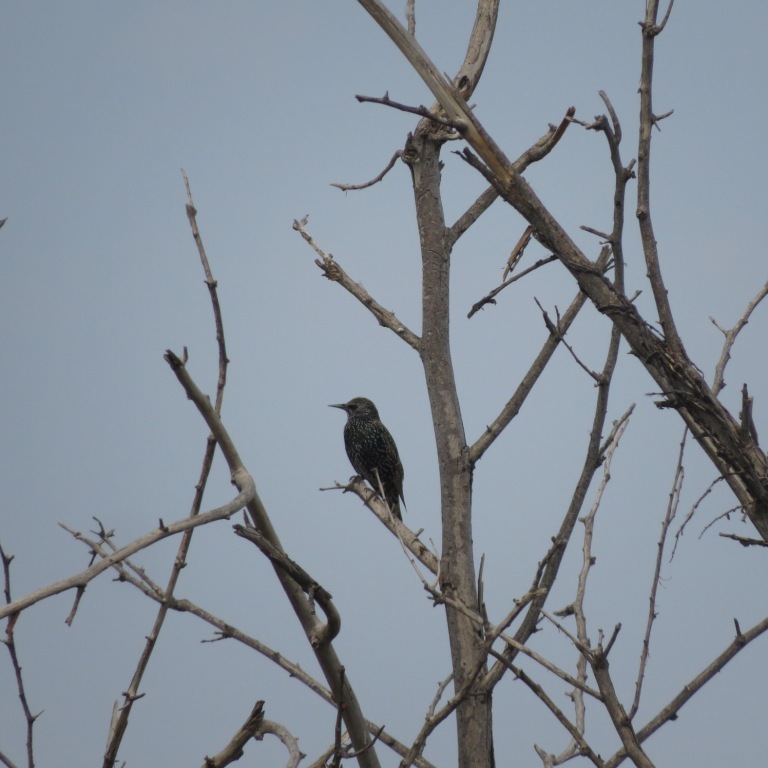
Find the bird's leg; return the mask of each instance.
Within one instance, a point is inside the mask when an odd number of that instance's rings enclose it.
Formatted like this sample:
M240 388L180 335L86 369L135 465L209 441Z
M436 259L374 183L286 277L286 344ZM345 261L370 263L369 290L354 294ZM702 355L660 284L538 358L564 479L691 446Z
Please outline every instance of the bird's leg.
M393 521L394 517L392 510L386 497L381 479L379 475L378 468L374 467L373 471L375 475L377 483L377 491L387 507L391 521Z

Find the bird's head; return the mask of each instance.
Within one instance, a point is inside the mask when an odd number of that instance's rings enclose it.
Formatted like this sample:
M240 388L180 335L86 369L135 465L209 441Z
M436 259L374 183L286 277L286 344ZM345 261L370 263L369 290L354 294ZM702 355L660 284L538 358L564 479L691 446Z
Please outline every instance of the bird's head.
M357 397L344 404L332 404L328 406L345 410L349 418L355 417L368 418L374 418L378 419L379 415L376 407L373 402L366 398L361 397Z

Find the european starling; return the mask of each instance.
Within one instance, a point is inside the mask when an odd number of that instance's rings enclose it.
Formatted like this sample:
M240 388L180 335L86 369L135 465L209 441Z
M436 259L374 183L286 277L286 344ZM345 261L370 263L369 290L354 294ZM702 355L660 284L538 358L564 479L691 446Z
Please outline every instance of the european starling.
M380 493L379 480L384 492L385 499L395 517L402 520L399 501L402 499L404 505L403 488L404 471L400 461L396 445L390 433L380 420L376 406L367 398L357 397L344 404L335 404L328 407L342 408L347 414L347 421L344 430L344 438L347 455L355 471L367 481L377 493Z

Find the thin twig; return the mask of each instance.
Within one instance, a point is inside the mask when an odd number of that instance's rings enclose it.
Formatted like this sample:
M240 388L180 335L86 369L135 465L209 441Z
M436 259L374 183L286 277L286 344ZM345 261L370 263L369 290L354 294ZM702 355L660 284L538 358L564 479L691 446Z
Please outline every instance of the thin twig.
M718 324L714 318L710 317L711 322L722 332L725 337L723 348L715 368L714 379L712 387L713 394L717 395L725 386L724 373L731 356L731 351L738 335L747 324L753 312L768 295L768 282L766 282L755 296L749 303L740 317L731 329L725 330Z
M511 646L515 648L521 653L530 658L546 670L573 687L597 700L601 700L601 694L586 683L586 675L574 677L537 652L526 646L520 644L512 637L506 633L502 633L501 638ZM492 650L490 655L512 669L508 662L501 653Z
M646 6L646 16L641 25L642 31L642 60L640 84L640 124L638 146L638 183L637 214L648 277L654 298L665 340L673 352L683 352L683 346L674 321L668 294L661 272L657 246L652 221L650 199L650 169L652 128L656 121L652 103L655 38L662 29L657 24L659 0L648 0Z
M540 596L541 589L532 589L522 597L498 625L487 627L486 635L478 651L472 668L466 670L462 685L442 708L425 719L424 724L415 739L408 753L400 764L400 768L408 768L422 752L429 736L475 689L476 680L484 670L487 658L492 650L493 643L529 604ZM456 599L444 594L435 596L439 601L465 615L480 628L486 626L482 616Z
M470 447L470 460L476 464L519 412L559 345L561 336L566 333L575 320L586 301L585 293L579 291L561 318L559 323L560 335L549 334L540 351L511 397L494 420L487 426L485 430ZM601 251L597 264L604 269L611 251L606 245ZM607 382L606 375L606 369L603 370L603 380ZM526 270L517 275L518 279L526 274Z
M393 155L387 165L379 174L369 181L359 184L331 183L331 186L335 187L345 192L361 190L371 187L383 180L386 175L394 166L398 158L402 157L402 150L397 150Z
M457 125L449 119L433 113L426 107L422 105L414 107L397 102L390 99L387 92L383 97L373 97L361 95L356 95L355 97L359 103L373 103L380 104L391 107L398 110L414 114L432 121L456 129Z
M513 666L513 671L522 682L542 701L571 736L573 740L578 746L578 750L574 754L586 755L597 768L603 768L603 761L591 748L580 730L575 726L570 721L539 684L533 681L522 669Z
M678 694L666 705L644 726L636 732L637 742L642 743L667 722L676 719L680 710L707 682L724 669L726 665L750 643L768 630L768 618L765 618L746 632L741 632L737 625L735 637L725 650L720 654L699 674L683 686ZM628 757L626 749L621 749L607 761L604 768L615 768Z
M762 540L739 536L734 534L721 532L718 536L736 541L745 547L753 546L768 547L768 542Z
M693 517L698 508L704 500L712 491L717 484L725 479L721 476L717 476L709 485L696 501L694 502L685 518L681 524L675 535L675 540L670 557L670 563L675 555L677 547L687 525Z
M565 340L565 336L560 329L560 319L558 315L558 324L553 323L548 314L536 297L533 298L541 312L548 331L552 334L560 338L561 343L565 346L575 361L595 382L599 382L600 375L592 370L584 363L580 359L571 345Z
M467 315L469 319L488 304L496 304L495 297L502 291L510 285L514 283L545 265L557 260L557 256L550 256L537 260L533 265L505 280L498 286L492 290L482 298L473 304Z
M391 312L378 303L365 289L362 285L353 281L335 260L332 255L322 250L305 227L309 218L305 216L302 220L294 220L293 227L316 252L320 258L315 260L315 264L321 269L325 277L332 281L339 283L361 303L365 306L382 326L388 328L416 350L420 351L421 339L411 331Z
M229 503L201 514L194 518L187 517L172 523L161 523L161 526L141 536L83 571L48 585L13 601L0 609L0 619L23 610L44 599L71 589L85 586L97 576L114 565L161 540L182 533L191 528L227 519L247 505L255 492L252 482L244 485L243 490Z
M438 685L436 693L432 701L427 710L427 716L428 718L433 716L437 706L442 698L445 691L448 686L454 679L453 673L451 673L442 681Z
M8 618L3 642L8 650L14 672L19 701L26 723L26 743L27 761L30 768L34 768L34 724L37 718L41 715L42 711L33 715L29 706L22 674L22 667L19 661L15 640L14 628L20 613L11 613ZM4 580L4 594L6 606L12 603L10 565L15 556L7 555L0 544L0 558L2 565ZM13 765L9 760L7 765Z
M722 519L730 519L730 515L743 510L742 506L738 505L725 510L718 515L708 523L705 525L700 533L698 538L701 539L708 530L717 522Z
M676 515L680 500L685 474L683 460L688 432L686 428L681 439L675 473L664 518L662 522L660 538L657 544L657 552L653 577L649 598L649 607L645 633L643 640L634 698L628 714L629 719L633 720L639 708L641 694L650 648L650 641L653 624L657 616L656 604L658 588L661 580L661 569L666 540L670 525Z
M216 337L218 348L218 375L214 410L217 415L221 414L228 364L223 322L216 281L213 276L197 222L197 211L192 196L190 183L187 175L182 169L182 175L187 195L186 213L205 277L213 312ZM128 724L133 702L137 700L139 687L147 668L167 615L167 603L163 603L159 608L130 682L123 695L125 702L117 719L111 724L107 746L104 753L103 768L110 768L115 764L120 746ZM196 517L200 512L207 483L213 463L216 441L213 435L209 435L204 452L201 469L190 510L190 517ZM186 566L188 554L194 529L188 529L182 537L175 557L165 593L169 598L173 593L182 570Z

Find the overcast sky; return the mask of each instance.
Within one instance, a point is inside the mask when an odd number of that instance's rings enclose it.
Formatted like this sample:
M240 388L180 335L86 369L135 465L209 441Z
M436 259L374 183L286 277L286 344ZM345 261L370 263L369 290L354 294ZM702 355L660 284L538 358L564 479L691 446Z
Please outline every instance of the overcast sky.
M309 230L352 276L415 332L420 332L420 263L408 168L398 163L383 183L365 192L342 194L330 182L360 183L378 174L415 125L412 116L353 99L359 93L427 105L432 97L357 3L261 2L5 3L0 28L0 66L4 74L0 164L0 324L0 541L13 560L14 598L86 567L89 553L56 524L87 531L98 516L121 544L188 512L208 432L161 357L165 349L189 348L189 370L203 390L215 391L216 349L208 295L186 218L182 167L189 176L222 305L230 363L223 415L289 554L333 594L344 624L336 644L366 715L407 743L415 736L438 683L451 671L442 611L433 609L396 541L349 495L318 491L352 474L342 446L343 413L325 407L361 394L374 400L398 443L405 470L406 523L440 544L437 468L422 369L415 354L336 285L324 280L291 222L309 213ZM709 316L729 328L766 279L765 146L768 6L679 1L657 46L654 110L674 113L653 136L654 223L670 295L688 351L710 380L723 340ZM573 104L584 121L605 110L597 91L607 91L624 126L624 162L636 153L641 0L503 2L494 47L475 101L477 115L509 156L518 156ZM222 748L260 698L269 717L291 729L311 762L332 741L334 712L269 662L231 641L208 644L213 630L190 617L172 615L163 631L120 753L128 766L193 765ZM594 384L562 349L523 411L476 469L475 556L486 555L486 601L493 621L525 592L572 495L592 418ZM50 599L23 614L15 631L32 711L45 710L36 725L37 766L100 765L113 703L127 687L156 607L106 573L88 587L72 628L64 626L74 595ZM667 502L682 431L680 418L653 405L654 383L624 348L611 401L611 420L636 403L598 519L588 611L591 637L623 623L611 660L619 694L631 702L659 528ZM508 253L525 227L515 213L498 202L454 250L452 346L467 435L473 441L500 410L546 337L534 296L553 313L576 295L573 279L555 264L499 296L499 303L467 321L469 307L499 282ZM703 502L663 575L646 695L637 720L643 723L732 640L734 617L745 629L765 616L766 556L717 536L724 531L753 535L737 513L699 536L705 525L737 502L719 488ZM647 745L658 766L760 765L768 752L764 720L768 637L755 642ZM319 677L316 663L269 567L253 547L221 523L197 534L177 592L264 641ZM531 184L588 255L596 255L600 244L578 226L611 229L612 175L604 137L572 125L552 156L526 173ZM538 767L533 742L558 753L567 735L523 686L509 678L494 693L497 764ZM442 71L455 73L473 20L470 1L417 2L417 38ZM758 430L766 438L765 307L757 311L734 351L722 400L737 414L741 384L749 382ZM24 725L5 651L0 654L0 751L24 765ZM445 148L446 219L453 221L484 188L483 182ZM610 328L588 306L569 337L586 364L601 367ZM629 186L627 278L643 312L653 321ZM709 462L693 444L688 449L681 517L715 478ZM165 584L177 545L173 540L136 558L156 581ZM549 608L571 601L581 556L575 539ZM587 736L605 757L619 745L603 715L592 708ZM549 627L534 639L538 649L572 668L576 653ZM437 732L425 755L440 766L455 764L452 724ZM269 740L247 746L248 764L283 765L284 750ZM211 508L232 497L227 474L219 459L203 507ZM564 688L531 664L529 669L568 712ZM396 756L381 749L383 765L396 766Z

